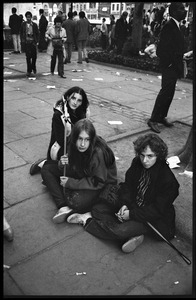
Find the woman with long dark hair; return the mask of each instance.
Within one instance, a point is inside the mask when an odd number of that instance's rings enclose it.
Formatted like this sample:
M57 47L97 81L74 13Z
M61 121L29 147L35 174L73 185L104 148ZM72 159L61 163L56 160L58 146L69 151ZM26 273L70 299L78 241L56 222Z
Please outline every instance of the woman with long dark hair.
M52 220L56 223L60 223L65 221L69 214L74 212L83 213L90 210L92 206L99 201L99 196L102 190L108 185L117 185L117 172L115 158L112 151L105 141L99 136L97 136L95 128L91 121L87 119L80 120L73 126L70 138L70 142L68 148L68 155L63 155L58 162L52 164L46 162L41 170L41 175L53 198L56 205L59 210ZM63 169L66 164L66 176L63 176Z
M65 125L66 121L67 135L67 145L69 142L69 138L71 131L71 129L76 122L81 119L90 117L89 102L86 94L84 90L78 86L74 86L66 91L63 95L61 99L56 102L53 109L54 113L53 113L51 129L51 136L48 149L47 154L47 160L59 160L64 153L64 145ZM40 159L31 165L30 174L33 175L39 172L46 160L46 159Z

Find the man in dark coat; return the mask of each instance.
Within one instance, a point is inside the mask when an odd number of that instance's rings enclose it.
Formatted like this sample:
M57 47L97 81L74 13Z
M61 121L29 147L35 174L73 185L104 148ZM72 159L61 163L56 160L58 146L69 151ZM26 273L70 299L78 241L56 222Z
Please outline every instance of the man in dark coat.
M172 2L169 7L169 11L170 19L163 27L160 34L160 40L158 44L156 53L160 60L160 66L162 70L162 78L161 89L156 99L154 107L150 118L147 124L153 132L160 133L160 131L158 127L158 123L161 123L168 127L174 126L166 118L175 92L175 88L177 79L183 77L183 63L184 45L184 41L183 36L180 30L179 24L186 16L186 11L182 2Z
M42 51L47 49L47 43L45 39L45 35L47 28L48 24L48 20L46 18L44 14L44 10L42 9L39 10L40 15L39 24L39 42L38 46L39 52L43 52Z
M21 46L20 33L20 29L22 21L20 17L16 14L17 10L14 6L12 9L12 14L9 18L9 24L8 24L11 29L11 33L13 41L14 50L13 53L18 54L22 53L21 52Z
M128 34L128 24L126 18L127 20L128 13L125 11L124 11L121 16L116 22L115 31L115 37L117 49L117 54L121 54L123 47L124 44L127 38Z
M148 226L147 222L149 222L167 239L173 239L175 232L175 212L173 203L179 193L179 184L166 161L168 150L167 146L161 138L155 134L149 134L141 136L133 143L136 156L133 160L131 166L127 171L125 177L125 181L118 186L112 186L108 191L104 191L99 197L102 202L93 206L91 213L79 214L74 214L67 218L67 223L78 223L83 225L86 231L99 238L106 239L115 240L123 243L122 247L122 251L127 253L132 251L144 240L144 235L149 234L153 236L157 239L161 238Z
M37 52L37 48L39 37L39 32L37 24L34 22L32 22L32 13L28 10L25 14L27 21L23 22L21 26L21 41L25 50L26 55L27 69L27 77L28 77L32 76L31 75L32 70L35 75L36 73L36 66Z

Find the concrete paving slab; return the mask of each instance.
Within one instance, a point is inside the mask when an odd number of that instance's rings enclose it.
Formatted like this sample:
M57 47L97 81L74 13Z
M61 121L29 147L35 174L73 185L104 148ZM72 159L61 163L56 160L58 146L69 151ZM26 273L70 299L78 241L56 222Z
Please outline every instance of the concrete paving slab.
M7 169L16 167L26 164L26 162L17 154L11 150L5 145L4 146L4 170L8 170Z
M22 138L22 136L15 133L7 127L4 126L3 129L3 134L4 144L14 141L18 140Z
M49 131L48 133L35 136L12 142L9 143L9 148L16 153L21 157L27 162L31 163L43 157L44 159L46 156L51 134Z
M34 119L15 124L14 129L15 132L19 134L23 137L25 138L40 134L46 133L50 132L51 128L51 116L50 116L39 119Z
M30 122L34 118L30 116L19 111L19 113L17 110L13 112L4 112L4 125L9 127L10 126L12 125L13 127L13 124L18 125L16 124L21 124L21 119L23 123L24 122Z
M7 113L15 112L20 110L19 108L23 109L24 108L31 108L38 107L42 108L43 106L42 100L41 99L37 97L37 98L26 96L26 98L21 100L19 98L17 101L13 100L11 100L4 102L4 112Z

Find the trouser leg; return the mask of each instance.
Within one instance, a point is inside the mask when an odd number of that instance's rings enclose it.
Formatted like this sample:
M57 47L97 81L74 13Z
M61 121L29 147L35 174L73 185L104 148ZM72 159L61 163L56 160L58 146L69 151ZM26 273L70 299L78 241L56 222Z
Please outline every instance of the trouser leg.
M97 203L93 208L91 212L93 217L93 218L89 220L90 221L86 223L85 228L86 231L99 238L106 239L114 240L118 240L123 242L132 237L148 233L149 229L143 223L130 220L126 221L122 223L120 222L111 210L111 209L107 204L101 203Z
M56 63L56 52L54 49L53 54L51 57L50 69L53 74L55 69Z
M63 74L64 76L64 67L63 60L64 56L63 51L58 51L58 75L62 76Z
M58 167L58 161L53 161L53 163L47 163L47 161L46 161L41 170L41 175L43 180L45 184L49 190L58 209L62 207L67 205L65 201L63 193L63 189L61 185L60 184L60 176L64 175L60 172L60 171Z
M30 73L32 72L31 57L31 49L29 44L26 44L26 56L27 68L27 72Z
M171 66L170 68L166 68L162 73L162 82L161 89L158 94L155 103L152 113L150 118L152 122L157 122L161 121L167 116L169 108L173 99L174 94L175 92L175 88L177 80L177 75L175 71Z
M81 62L82 64L82 41L78 41L78 62Z
M36 71L36 64L37 54L37 50L35 45L32 45L31 51L32 55L32 70Z
M14 51L15 51L19 50L17 48L17 36L18 35L14 34L12 36L13 41Z

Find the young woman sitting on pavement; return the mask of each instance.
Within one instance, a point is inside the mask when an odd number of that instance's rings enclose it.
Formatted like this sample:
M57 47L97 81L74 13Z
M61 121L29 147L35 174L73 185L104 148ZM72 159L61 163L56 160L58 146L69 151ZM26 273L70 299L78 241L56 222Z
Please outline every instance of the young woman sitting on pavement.
M87 119L82 119L77 122L72 129L69 146L68 147L68 155L63 155L58 162L52 164L48 161L46 161L41 171L42 178L50 192L58 209L57 213L53 218L54 223L63 223L69 214L74 212L83 213L90 210L94 204L98 202L100 193L108 184L117 185L117 172L114 154L102 137L97 136L96 131L91 121ZM66 168L66 176L62 176L64 167Z
M73 213L67 219L67 223L75 223L82 224L85 230L98 238L114 240L118 241L122 246L122 251L128 253L133 251L136 247L142 243L145 234L152 234L156 238L160 237L146 224L149 222L167 239L173 239L175 230L175 212L173 203L179 193L179 184L166 161L168 150L167 146L161 138L155 134L140 136L134 143L134 148L136 155L130 167L127 171L125 177L125 182L118 185L118 190L115 194L112 190L114 187L104 196L102 201L92 207L91 211L84 214Z
M66 91L62 97L62 99L58 100L55 104L53 109L54 111L52 119L52 125L51 136L47 154L47 160L59 160L62 155L63 155L64 151L64 135L65 123L66 121L67 135L67 141L66 146L69 142L69 138L71 131L71 129L76 122L81 119L90 117L89 102L86 94L84 90L78 86L74 86ZM39 172L46 160L46 159L40 159L31 165L30 174L33 175Z

